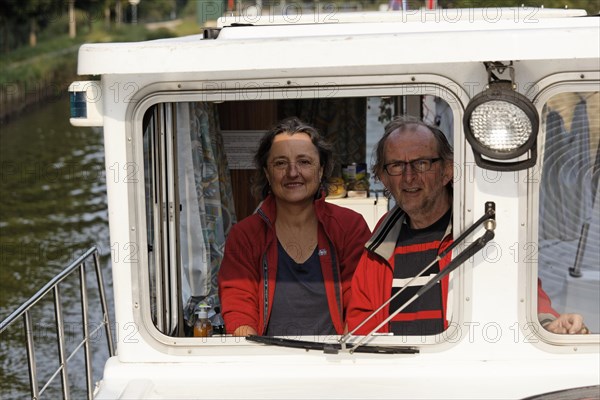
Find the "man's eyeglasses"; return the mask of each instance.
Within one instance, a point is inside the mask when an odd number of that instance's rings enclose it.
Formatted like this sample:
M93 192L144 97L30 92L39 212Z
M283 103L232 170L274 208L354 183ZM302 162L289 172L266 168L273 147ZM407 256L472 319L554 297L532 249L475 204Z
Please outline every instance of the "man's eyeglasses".
M316 166L316 162L308 159L302 159L295 162L291 162L286 160L277 160L272 162L271 165L274 169L282 171L287 171L292 164L296 166L297 169L302 170L308 170L313 168Z
M442 160L442 158L431 158L429 159L419 159L413 160L409 162L401 161L397 161L390 163L386 164L383 166L388 175L392 176L396 176L404 174L408 164L411 167L413 172L417 173L421 173L429 171L432 167L435 162Z

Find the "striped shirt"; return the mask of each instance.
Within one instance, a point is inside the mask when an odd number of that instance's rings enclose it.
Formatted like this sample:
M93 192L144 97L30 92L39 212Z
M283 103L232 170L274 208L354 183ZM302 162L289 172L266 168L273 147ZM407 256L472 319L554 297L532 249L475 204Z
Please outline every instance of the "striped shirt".
M435 259L439 251L445 231L451 217L450 209L446 214L431 226L421 229L411 229L407 218L399 236L394 253L391 258L390 263L394 268L391 296L406 287L390 304L390 315L412 298L420 288L439 272L439 263L436 263L421 274L422 270ZM441 284L438 283L415 300L391 320L390 331L397 335L432 335L444 331L444 321ZM418 278L412 279L419 274Z

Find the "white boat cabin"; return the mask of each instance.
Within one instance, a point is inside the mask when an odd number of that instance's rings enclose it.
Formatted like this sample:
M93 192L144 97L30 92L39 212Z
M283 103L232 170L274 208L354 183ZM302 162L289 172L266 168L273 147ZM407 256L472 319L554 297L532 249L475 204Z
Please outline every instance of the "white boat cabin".
M151 399L216 398L524 398L554 391L591 386L597 397L600 383L600 198L598 194L600 122L600 18L581 11L521 7L400 11L376 13L230 16L200 35L136 43L86 44L79 51L78 73L85 79L70 85L73 125L103 127L114 287L117 354L109 359L96 391L96 399L137 398ZM253 172L252 157L261 136L281 119L294 115L315 126L334 145L338 160L335 172L339 178L351 168L371 170L373 147L393 115L413 115L441 128L454 148L453 226L455 239L483 215L487 201L495 204L495 238L451 274L447 330L435 336L351 336L348 345L363 339L366 352L353 352L339 345L339 337L299 337L297 342L261 343L223 334L216 278L229 228L253 212L258 203L249 192ZM538 277L557 312L582 314L591 334L559 335L544 330L536 314ZM371 228L394 205L371 176L368 191L351 191L353 196L328 200L361 212ZM213 337L192 337L193 311L200 302L206 303L214 329ZM479 226L465 241L474 242L485 229ZM523 134L507 138L506 124Z

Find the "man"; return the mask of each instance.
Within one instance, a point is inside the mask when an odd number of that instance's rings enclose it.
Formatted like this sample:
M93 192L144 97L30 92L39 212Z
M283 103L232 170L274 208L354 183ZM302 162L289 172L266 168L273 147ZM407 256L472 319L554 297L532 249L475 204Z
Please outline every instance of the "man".
M453 150L442 132L418 120L404 117L395 119L386 126L385 131L376 148L376 162L372 170L396 201L397 206L383 217L371 239L367 242L352 282L352 295L348 310L347 320L349 330L353 330L388 299L407 284L410 285L387 306L358 330L356 334L367 334L414 295L434 275L447 266L451 259L450 253L412 282L414 277L452 243ZM446 304L448 292L448 279L444 278L381 328L379 332L392 332L397 335L435 335L447 329ZM558 314L550 305L550 301L538 280L538 310L543 327L555 333L587 333L582 316L577 314Z

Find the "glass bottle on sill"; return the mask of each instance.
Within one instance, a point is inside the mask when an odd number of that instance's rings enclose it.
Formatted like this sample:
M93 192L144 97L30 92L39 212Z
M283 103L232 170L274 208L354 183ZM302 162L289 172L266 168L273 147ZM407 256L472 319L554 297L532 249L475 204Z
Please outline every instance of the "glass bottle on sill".
M211 323L208 317L208 310L210 307L204 304L199 304L196 312L197 316L196 321L194 325L194 337L207 337L212 336L213 332L213 328Z

